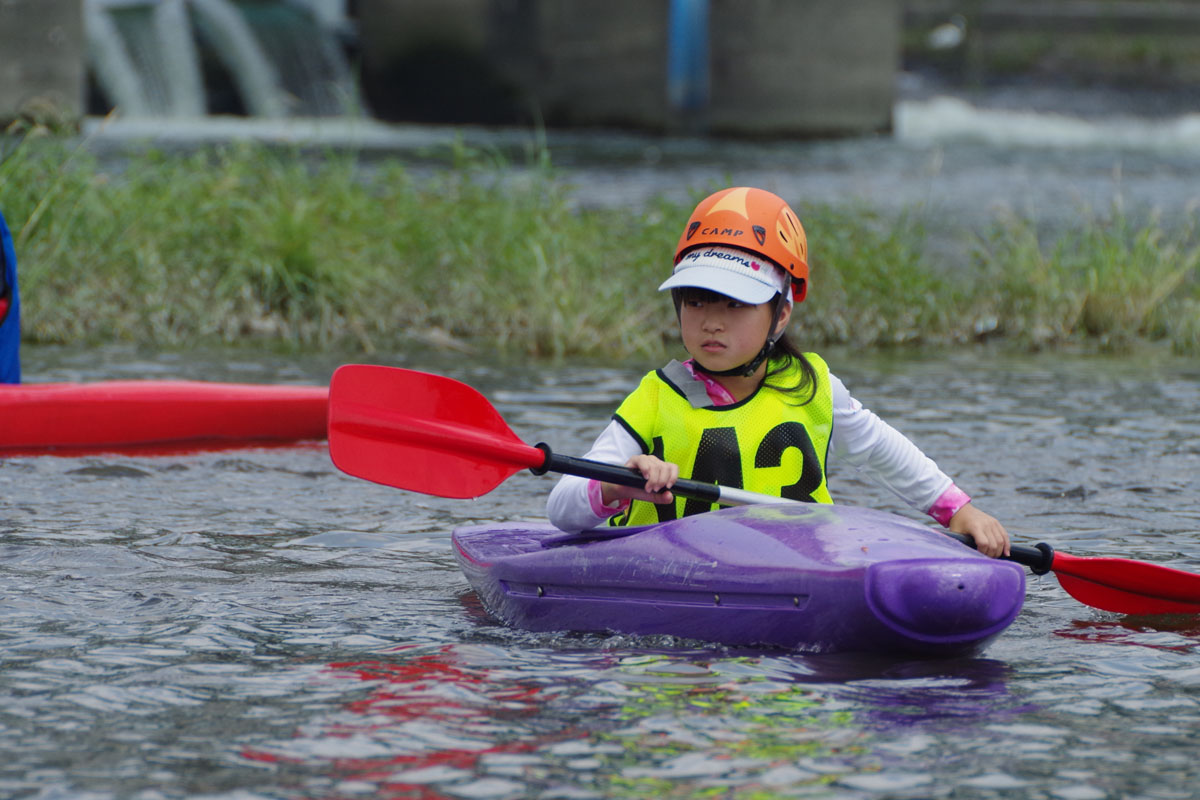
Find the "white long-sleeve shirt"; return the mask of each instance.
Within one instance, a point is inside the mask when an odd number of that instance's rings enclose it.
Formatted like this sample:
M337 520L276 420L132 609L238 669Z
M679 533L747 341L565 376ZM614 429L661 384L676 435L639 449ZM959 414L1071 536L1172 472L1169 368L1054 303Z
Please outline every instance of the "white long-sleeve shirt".
M915 509L928 513L944 525L969 499L936 464L905 436L889 425L851 396L841 380L829 373L832 392L833 416L829 456L869 475ZM565 531L576 531L601 526L611 516L623 510L628 502L606 507L602 503L597 482L585 478L565 474L557 483L548 498L547 513L552 524ZM613 464L625 464L629 458L642 453L641 445L626 429L614 420L602 431L585 458Z

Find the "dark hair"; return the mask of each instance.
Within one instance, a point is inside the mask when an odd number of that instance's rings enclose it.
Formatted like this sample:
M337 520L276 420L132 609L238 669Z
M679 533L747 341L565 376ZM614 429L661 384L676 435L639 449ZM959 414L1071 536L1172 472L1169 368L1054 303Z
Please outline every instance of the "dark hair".
M763 386L776 390L786 395L795 395L799 401L797 405L806 405L814 400L818 391L818 375L811 363L785 331L776 341L768 357L768 369L763 381ZM771 382L772 377L787 372L794 364L798 365L801 375L799 382L790 386L776 384Z
M818 393L818 376L816 370L785 330L774 343L767 360L767 370L761 385L788 395L794 395L798 401L797 405L803 406L813 401ZM727 296L712 290L698 287L680 287L672 290L672 296L678 317L684 302L712 303L732 299ZM794 365L798 366L801 375L798 383L789 386L772 382L772 378L787 373ZM779 294L771 301L772 305L779 302Z

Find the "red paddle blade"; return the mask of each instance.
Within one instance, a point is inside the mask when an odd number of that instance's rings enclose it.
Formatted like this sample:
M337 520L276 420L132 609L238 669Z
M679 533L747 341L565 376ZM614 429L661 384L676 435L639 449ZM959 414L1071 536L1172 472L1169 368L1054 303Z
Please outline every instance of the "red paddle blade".
M336 370L330 382L328 428L329 450L333 464L346 473L378 483L427 494L453 498L473 498L487 493L522 468L539 467L545 462L545 452L522 442L483 395L467 385L443 376L397 368L369 365L345 365Z
M1126 614L1200 613L1200 575L1168 567L1133 560L1111 557L1078 557L1056 552L1052 567L1063 589L1079 601L1104 610Z

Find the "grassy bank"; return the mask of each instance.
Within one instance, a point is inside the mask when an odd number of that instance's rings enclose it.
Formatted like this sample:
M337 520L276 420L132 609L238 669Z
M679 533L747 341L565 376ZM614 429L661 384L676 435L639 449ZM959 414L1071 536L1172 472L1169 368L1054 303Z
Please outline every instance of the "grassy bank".
M165 346L251 342L293 347L385 349L424 345L533 356L660 357L676 333L671 304L653 290L669 270L670 254L690 207L661 201L641 210L575 210L570 191L545 167L516 169L460 152L454 166L418 178L400 162L366 165L352 157L302 158L261 147L236 146L188 155L145 154L115 171L103 168L89 154L49 140L29 140L19 145L0 143L0 206L13 229L20 264L25 340L42 343L142 342ZM1153 219L1135 220L1119 212L1080 220L1078 228L1050 235L1028 220L998 219L991 233L972 242L968 264L937 264L917 210L894 220L859 207L797 206L812 241L812 290L796 331L805 343L867 346L959 343L999 337L1021 347L1084 344L1113 349L1140 340L1168 341L1180 352L1200 351L1199 240L1192 230L1166 230Z

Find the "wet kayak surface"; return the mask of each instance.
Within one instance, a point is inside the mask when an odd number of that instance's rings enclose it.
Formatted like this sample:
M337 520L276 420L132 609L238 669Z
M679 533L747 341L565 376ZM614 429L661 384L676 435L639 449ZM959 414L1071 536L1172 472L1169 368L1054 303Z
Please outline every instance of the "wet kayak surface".
M478 500L441 500L366 483L335 471L322 443L301 446L168 455L9 458L0 461L0 739L0 795L19 798L680 797L1012 797L1187 796L1200 775L1194 756L1200 620L1190 617L1127 618L1085 607L1062 592L1053 576L1027 577L1025 608L980 658L919 660L722 647L670 636L534 633L502 626L487 616L455 562L449 534L460 526L539 519L553 478L519 474ZM1129 557L1200 572L1200 371L1186 361L1049 356L1010 358L972 350L957 357L826 355L855 396L914 439L1021 542L1047 541L1070 554ZM580 455L642 370L526 367L521 372L461 359L409 358L402 365L447 374L483 390L521 437ZM31 379L115 379L141 375L217 380L326 382L333 365L328 358L144 356L116 350L77 369L66 358ZM830 482L836 499L918 517L862 478L834 466Z
M1017 617L1025 598L1025 570L1016 563L986 557L920 523L882 511L845 504L794 503L731 507L647 526L563 533L547 523L494 523L457 529L451 537L460 566L489 615L522 630L676 635L732 646L763 646L810 653L854 652L929 658L977 655Z

